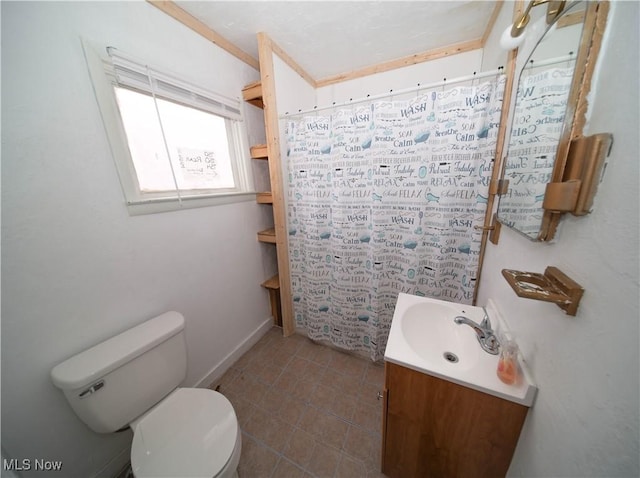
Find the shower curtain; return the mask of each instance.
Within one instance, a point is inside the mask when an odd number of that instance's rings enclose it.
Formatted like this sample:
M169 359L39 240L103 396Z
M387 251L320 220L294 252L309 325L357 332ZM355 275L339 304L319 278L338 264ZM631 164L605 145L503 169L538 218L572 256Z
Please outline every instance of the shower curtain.
M339 108L327 114L316 114L288 120L286 124L288 180L288 225L291 280L295 321L313 340L326 340L343 349L367 352L374 361L383 357L395 304L399 292L464 303L472 302L482 233L473 226L483 224L493 163L505 78L501 76L476 86L463 86L420 93L410 100L382 101Z

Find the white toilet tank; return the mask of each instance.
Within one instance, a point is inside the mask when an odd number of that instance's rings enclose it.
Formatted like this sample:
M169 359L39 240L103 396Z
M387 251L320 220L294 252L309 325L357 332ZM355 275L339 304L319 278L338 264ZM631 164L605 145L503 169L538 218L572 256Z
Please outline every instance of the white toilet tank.
M51 375L54 384L63 391L76 414L94 431L100 433L111 433L124 427L144 413L178 386L186 376L187 359L184 335L184 318L180 313L171 311L160 315L103 342L72 357L53 368Z

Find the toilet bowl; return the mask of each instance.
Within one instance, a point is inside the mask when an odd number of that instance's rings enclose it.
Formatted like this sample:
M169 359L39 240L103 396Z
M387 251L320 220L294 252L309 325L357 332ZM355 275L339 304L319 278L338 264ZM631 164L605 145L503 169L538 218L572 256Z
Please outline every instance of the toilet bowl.
M131 465L135 478L183 477L224 478L235 476L241 453L241 433L232 404L221 393L207 389L177 388L186 376L186 346L184 336L184 317L176 312L168 312L143 323L68 359L55 367L51 373L53 383L62 390L72 408L81 420L97 433L112 433L130 425L134 435L131 450Z
M220 393L204 389L178 388L151 410L130 425L134 433L131 451L131 466L135 478L178 477L232 477L238 465L241 448L241 434L234 411L229 401Z

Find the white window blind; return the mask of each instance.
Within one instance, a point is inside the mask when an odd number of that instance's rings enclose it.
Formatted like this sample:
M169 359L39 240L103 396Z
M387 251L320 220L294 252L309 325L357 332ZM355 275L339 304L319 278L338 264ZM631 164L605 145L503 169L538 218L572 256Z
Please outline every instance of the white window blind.
M172 76L158 71L122 52L113 47L108 47L107 50L109 54L113 68L113 73L119 85L137 89L204 110L229 119L242 120L240 103L238 99L230 98L211 92Z

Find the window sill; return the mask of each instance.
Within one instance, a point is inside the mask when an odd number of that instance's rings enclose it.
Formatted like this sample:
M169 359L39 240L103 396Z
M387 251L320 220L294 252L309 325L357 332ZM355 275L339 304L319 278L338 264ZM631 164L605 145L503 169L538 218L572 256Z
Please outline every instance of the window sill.
M164 198L144 199L136 201L131 201L127 203L129 215L133 216L158 213L187 209L230 204L256 200L256 192L240 192L236 193L225 193L206 196L183 196L180 202L177 197Z

